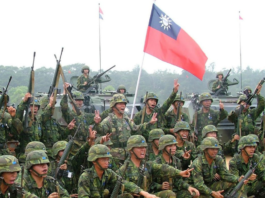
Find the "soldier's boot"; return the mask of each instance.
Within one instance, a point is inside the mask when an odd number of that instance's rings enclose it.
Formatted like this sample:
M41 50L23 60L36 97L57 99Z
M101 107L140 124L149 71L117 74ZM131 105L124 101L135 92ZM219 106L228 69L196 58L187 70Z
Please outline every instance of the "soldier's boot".
M157 193L155 193L156 196L162 198L176 198L176 195L173 191L169 190L163 190L165 191L161 191Z

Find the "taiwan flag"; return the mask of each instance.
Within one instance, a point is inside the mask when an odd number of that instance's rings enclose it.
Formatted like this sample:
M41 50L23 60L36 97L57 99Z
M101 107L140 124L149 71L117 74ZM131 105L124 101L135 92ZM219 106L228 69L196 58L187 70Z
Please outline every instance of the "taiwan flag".
M205 64L207 60L207 57L196 42L179 26L167 15L154 4L153 5L151 14L145 42L144 51L149 54L156 57L161 60L171 64L179 67L191 73L195 76L202 80L205 72Z

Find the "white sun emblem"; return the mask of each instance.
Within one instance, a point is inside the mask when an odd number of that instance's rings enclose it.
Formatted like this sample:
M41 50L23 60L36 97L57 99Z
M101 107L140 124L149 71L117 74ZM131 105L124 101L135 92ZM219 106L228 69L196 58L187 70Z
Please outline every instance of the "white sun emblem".
M172 24L171 25L171 21L170 18L165 15L164 14L164 17L162 13L160 19L161 19L160 23L162 23L161 26L162 27L164 27L164 31L166 28L168 30Z

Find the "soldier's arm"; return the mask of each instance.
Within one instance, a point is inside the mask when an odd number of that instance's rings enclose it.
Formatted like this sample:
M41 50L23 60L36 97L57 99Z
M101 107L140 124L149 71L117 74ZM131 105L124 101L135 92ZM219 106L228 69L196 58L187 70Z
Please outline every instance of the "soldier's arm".
M56 183L56 184L59 188L59 193L61 198L69 198L70 196L66 189L63 188L58 182L57 180Z
M148 162L151 163L152 170L151 174L155 177L158 175L163 175L165 177L175 177L180 176L180 174L181 170L177 169L166 164L158 164L154 162Z
M223 180L233 183L237 183L237 182L239 178L240 177L236 176L235 175L230 173L226 167L226 164L223 159L219 156L218 155L215 161L218 167L219 167L218 172L218 173Z
M112 109L110 108L104 111L100 114L101 119L104 120L107 116L108 118L109 113L113 112L112 111Z
M238 117L235 111L231 111L228 116L228 120L233 123L236 124L237 122Z
M238 177L242 175L239 175L239 171L237 165L235 157L233 157L229 162L229 169L230 173Z
M212 91L215 92L219 89L216 88L218 87L218 83L219 82L215 81L212 86Z
M146 130L151 129L152 124L149 122L148 123L146 122L142 124L136 125L133 120L130 120L129 123L131 130L132 128L132 134L134 131L134 135L137 134L141 133L141 132Z
M64 96L63 94L63 96L60 103L62 114L63 117L67 123L70 123L74 118L75 117L71 116L69 107L68 105L68 101L66 93Z
M251 114L255 117L253 117L255 121L257 118L258 118L264 109L265 105L264 97L263 97L259 94L257 94L257 99L258 103L257 108L250 110L252 111Z
M20 104L18 106L16 110L16 118L20 119L22 122L23 118L24 111L26 108L26 102L24 103L23 99Z
M78 196L83 198L87 198L91 197L90 186L90 178L89 178L87 173L85 171L80 177L78 183Z
M106 133L111 133L112 131L111 123L110 123L111 121L109 117L105 118L102 122L98 124L96 123L94 126L94 130L97 131L97 134L102 136L108 134Z
M175 98L177 93L177 90L175 93L174 90L173 90L169 97L168 99L167 97L167 99L159 109L160 111L159 113L165 114L171 105Z
M227 118L228 114L228 112L224 109L220 109L219 112L219 118L218 123L226 118Z
M133 120L136 125L141 124L141 120L142 112L144 110L140 110L142 111L137 112L134 117Z
M8 126L9 127L8 132L13 135L12 139L17 139L19 138L19 134L23 131L23 126L22 121L15 116L7 116L6 118L6 114L9 115L8 113L5 113L5 119Z

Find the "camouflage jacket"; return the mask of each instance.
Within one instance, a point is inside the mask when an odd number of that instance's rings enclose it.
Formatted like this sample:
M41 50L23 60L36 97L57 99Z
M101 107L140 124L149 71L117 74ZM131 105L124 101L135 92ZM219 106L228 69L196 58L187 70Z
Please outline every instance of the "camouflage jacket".
M161 176L169 178L170 177L174 178L178 176L180 176L179 175L181 171L170 166L166 164L158 164L154 162L150 161L147 161L145 166L145 170L144 174L146 177L147 178L146 187L144 187L144 181L140 187L144 189L146 188L148 192L152 186L152 184L154 180L154 178ZM116 172L121 173L125 173L124 179L128 181L130 181L136 184L140 176L139 169L139 168L135 166L135 164L130 160L132 159L126 159L129 160L129 163L126 171L125 169L124 171L125 165L121 166L121 168ZM140 167L143 167L145 163L144 164L144 160L142 160Z
M182 147L178 147L177 145L176 157L180 159L181 161L183 171L184 170L188 168L191 163L191 161L195 160L197 157L197 150L195 146L192 142L186 141L184 141L184 143ZM190 157L189 159L185 159L184 160L183 155L185 151L185 147L187 152L188 151L191 150Z
M215 92L219 90L220 88L216 88L220 85L220 87L221 87L222 83L218 78L212 85L212 91Z
M264 97L260 96L262 95L257 95L257 97L258 103L257 108L249 109L245 112L241 112L240 116L239 114L240 110L239 111L240 106L236 107L236 109L235 110L230 112L228 116L228 120L233 123L234 123L235 127L235 132L239 135L236 129L237 129L238 122L238 118L242 121L241 124L241 135L244 136L253 133L253 132L255 129L255 125L256 125L255 121L260 115L264 109L265 105Z
M126 147L128 138L132 135L137 135L141 134L142 131L147 130L148 130L154 126L150 123L145 123L138 125L137 125L131 120L129 118L126 114L123 114L123 118L121 119L117 118L116 114L110 113L108 117L103 120L100 124L95 124L95 129L99 135L104 135L108 133L112 133L111 140L113 144L112 148L124 148Z
M104 189L108 189L109 193L110 194L111 194L117 182L117 174L113 171L109 169L105 170L101 180L100 178L99 178L95 170L94 165L91 169L86 169L82 175L80 177L78 183L78 196L84 198L99 198L103 197ZM138 194L142 189L138 187L138 186L131 182L123 181L124 186L126 191L131 193Z
M43 187L39 189L35 181L32 177L31 174L24 174L23 181L23 183L24 189L32 194L36 195L39 198L47 198L51 193L56 192L57 192L56 186L59 186L59 193L61 198L70 198L70 196L66 190L62 188L59 184L53 177L49 176L45 177L43 183Z
M7 190L4 194L0 191L0 198L21 198L23 197L22 194L23 192L24 197L25 198L38 198L37 196L25 191L24 188L21 193L21 188L18 183L14 183L13 185L9 186Z
M241 155L242 154L235 154L233 158L230 160L229 165L229 170L232 174L237 176L238 177L242 176L240 175L245 175L251 167L255 165L259 162L254 172L257 176L257 178L256 179L263 182L264 184L265 180L265 175L264 158L261 162L260 159L260 155L259 157L256 153L252 158L250 158L248 163L246 164L243 159ZM247 183L252 183L255 181L250 181Z
M166 134L169 133L169 129L166 129L166 125L167 125L166 121L165 114L174 100L176 96L177 93L173 92L172 92L168 99L165 101L161 107L155 107L152 113L149 115L145 113L144 120L144 122L149 122L151 119L153 115L153 113L158 113L157 116L157 122L151 126L150 130L142 130L142 134L145 138L147 141L149 136L149 131L156 128L162 128L163 130ZM142 110L136 114L134 118L135 125L136 124L141 124L142 114L143 116L143 110Z
M177 157L173 156L172 155L173 160L174 161L169 164L167 163L161 154L155 159L157 160L153 161L158 164L167 164L171 166L180 170L182 170L181 161ZM178 177L175 179L173 179L173 192L176 192L183 189L188 189L189 186L190 185L183 181L182 177ZM169 178L167 177L161 176L163 177L155 177L154 179L154 183L157 183L156 189L154 189L155 191L153 192L156 192L161 191L162 183L166 181L169 181ZM154 186L153 184L152 186Z
M237 183L237 182L239 178L228 171L225 163L221 157L217 155L211 165L209 165L207 160L206 159L204 153L203 155L199 155L193 162L192 167L194 170L193 169L192 174L194 185L194 187L197 188L200 192L202 194L210 195L212 191L207 185L210 185L215 182L214 177L215 174L218 173L222 180L233 183Z
M113 112L112 108L110 108L104 111L100 114L101 120L103 120L110 115L109 114L109 113L113 113Z
M82 75L79 76L77 80L77 87L78 91L84 92L91 86L85 85L84 84L85 82L89 82L90 80L89 76L85 77L83 73Z
M177 121L178 121L177 116L174 112L174 109L170 110L172 111L167 111L165 115L167 123L167 128L171 129L174 128L175 125ZM188 115L186 113L182 112L181 115L181 120L186 122L190 123Z
M74 155L82 145L86 142L86 138L88 137L89 133L89 126L94 123L94 114L81 112L81 115L77 116L77 114L72 110L68 107L68 102L67 95L64 95L60 103L63 117L67 123L70 123L74 118L76 122L74 129L70 130L69 134L70 133L73 136L79 124L80 124L80 128L78 132L75 137L74 144L74 145L71 151L71 155Z

